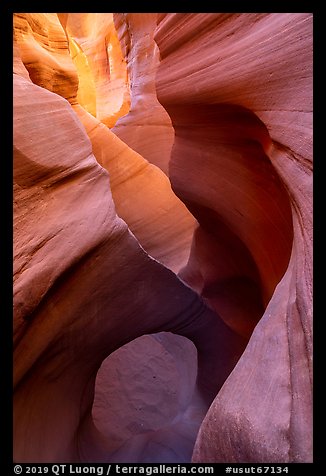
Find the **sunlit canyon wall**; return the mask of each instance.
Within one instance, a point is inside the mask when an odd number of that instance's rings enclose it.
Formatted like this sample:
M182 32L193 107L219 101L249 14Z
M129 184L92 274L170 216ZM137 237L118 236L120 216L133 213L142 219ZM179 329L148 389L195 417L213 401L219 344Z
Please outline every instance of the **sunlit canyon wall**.
M312 462L312 15L307 13L221 14L16 13L14 17L14 458L15 462L197 462Z

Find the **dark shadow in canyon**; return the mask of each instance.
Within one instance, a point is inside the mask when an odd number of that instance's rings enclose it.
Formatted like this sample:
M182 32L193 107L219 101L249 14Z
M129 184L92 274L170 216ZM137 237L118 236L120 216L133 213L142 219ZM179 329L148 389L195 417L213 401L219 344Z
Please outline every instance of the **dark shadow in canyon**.
M209 306L216 311L229 326L244 337L249 338L255 326L261 317L277 285L286 271L290 257L293 237L291 205L287 192L268 156L271 140L267 128L253 112L233 104L166 104L162 101L171 119L176 133L169 168L169 174L173 190L184 203L199 223L199 227L195 230L189 262L178 275L201 295Z
M206 325L205 338L199 324L198 330L189 323L192 332L176 332L191 339L197 347L199 368L196 386L191 388L180 379L188 398L187 410L160 427L146 431L131 421L126 426L129 432L133 433L108 459L113 462L186 462L191 460L192 449L198 430L208 408L227 377L224 370L228 366L230 373L237 361L230 365L228 346L218 352L220 363L216 362L216 346L225 331L216 324L219 315L239 337L243 351L254 328L262 316L275 288L285 272L290 258L293 234L290 202L284 187L268 157L268 152L271 141L267 129L254 113L238 106L228 104L216 105L195 105L166 106L175 130L175 138L170 164L170 179L174 191L198 221L199 225L195 231L188 264L179 272L180 279L197 292L212 311L211 335ZM131 348L138 349L138 356L144 357L144 350L137 346L137 339L114 353L103 365L109 375L122 369L132 356ZM174 366L185 365L195 373L193 356L180 340L179 345L179 355L174 355ZM133 398L137 398L136 393L128 399L122 389L114 395L123 421ZM147 399L142 410L148 416L153 410L150 397L155 398L155 391L149 385ZM111 393L109 378L105 383L102 376L102 383L97 392ZM156 335L146 336L149 352L154 352ZM142 379L149 381L152 373L145 367L141 367ZM166 345L171 345L176 336L170 340L168 333L164 333ZM121 351L120 365L114 367L116 356ZM99 375L106 374L102 368ZM103 405L100 414L105 414ZM218 375L224 375L222 381ZM121 430L117 427L117 436ZM111 429L111 438L115 431Z

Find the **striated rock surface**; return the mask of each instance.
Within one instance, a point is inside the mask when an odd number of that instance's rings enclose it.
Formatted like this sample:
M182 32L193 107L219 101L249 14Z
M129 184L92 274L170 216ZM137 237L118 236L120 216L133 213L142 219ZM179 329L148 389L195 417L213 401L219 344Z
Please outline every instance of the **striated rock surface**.
M106 127L78 105L73 107L91 140L93 152L97 160L110 174L110 186L117 213L128 224L129 228L139 241L142 247L154 258L177 273L188 261L194 227L196 222L185 206L172 192L170 182L160 169L149 163L141 156L130 148Z
M112 75L107 78L105 74L107 67L103 48L107 42L114 44L116 36L111 14L60 14L56 15L20 14L14 21L15 42L16 46L15 65L18 74L24 74L24 66L28 68L30 78L34 83L51 91L55 88L56 92L70 101L91 139L93 152L98 162L110 172L110 186L118 215L124 219L143 247L153 257L176 272L185 265L188 260L195 220L183 204L173 193L169 182L163 173L130 148L108 129L107 125L92 116L101 116L98 109L93 111L90 104L91 98L83 94L86 88L88 95L92 96L92 88L87 89L86 78L90 78L94 85L94 99L102 100L99 91L106 95L107 106L112 104L111 97L120 83L120 94L126 92L122 65L120 79L114 77L112 68ZM85 60L89 75L84 74L79 62L75 60L76 69L74 77L79 79L78 87L70 82L73 66L70 56L74 57L72 42L78 40L84 49L79 53ZM54 68L50 74L45 62L38 70L38 65L45 53L42 48L40 59L36 39L30 46L30 36L37 38L38 29L43 32L42 44L46 45L46 60ZM60 56L65 59L59 63L56 51L48 47L51 39L47 39L47 32L53 30L61 42ZM116 46L111 48L111 57L115 51L121 51ZM21 23L30 35L23 34ZM107 109L106 117L115 117ZM35 63L31 71L30 56ZM62 81L56 81L59 74ZM39 74L31 74L36 69ZM30 52L28 57L24 51ZM118 63L119 56L114 63Z
M308 14L161 14L155 37L162 56L157 78L158 98L170 115L176 134L170 165L170 177L174 190L187 204L201 225L193 244L192 256L182 275L201 290L212 306L222 314L226 305L226 322L241 330L228 316L231 295L244 296L258 293L257 286L252 288L254 266L248 274L249 256L246 263L234 256L221 255L221 250L226 249L224 236L231 232L240 238L253 259L260 278L262 300L267 307L239 363L215 399L201 427L193 455L193 462L270 462L285 461L307 462L312 460L311 365L312 261L312 182L311 168L312 150L312 16ZM211 256L217 264L227 267L226 272L212 265Z
M216 310L229 321L232 314L233 325L237 328L237 309L257 321L287 267L292 246L292 219L288 196L266 154L270 143L266 129L256 116L246 110L233 105L200 106L170 107L171 117L175 118L176 138L170 165L170 175L173 188L184 201L202 226L194 240L189 265L182 271L181 276L200 291ZM239 316L240 325L249 320L244 316Z
M57 14L67 35L70 53L78 73L79 83L77 97L79 104L108 127L113 127L118 118L128 113L130 106L129 84L125 60L123 56L116 31L114 26L112 13L74 13L70 14Z
M27 14L14 14L14 459L18 462L211 462L308 462L312 460L312 326L312 15L306 14Z
M23 63L28 72L30 78L32 82L67 99L72 104L77 103L78 75L68 51L68 43L67 38L58 18L57 14L39 14L35 13L31 14L18 13L13 16L14 45L16 46L14 53L14 57L18 63ZM15 70L18 75L19 71Z
M157 99L155 80L160 59L160 54L154 36L158 13L144 14L131 13L123 14L114 13L114 22L127 64L130 81L131 106L129 114L121 118L112 129L115 134L127 144L150 162L159 167L163 172L167 174L174 137L174 132L170 118Z
M158 436L147 432L141 448L137 445L128 450L129 432L125 433L123 453L134 463L145 454L154 461L161 460L162 449L169 462L178 459L173 449L175 429L181 428L180 460L189 460L198 428L208 405L229 374L243 350L245 342L227 328L221 319L208 309L196 294L172 273L145 253L124 222L116 214L109 186L109 175L96 161L87 135L70 104L60 96L32 83L24 77L14 74L14 189L15 193L14 250L14 301L15 309L14 332L14 459L18 462L53 462L112 461L112 445L98 431L91 420L96 374L105 358L123 345L144 334L168 331L188 337L196 344L198 355L198 369L196 393L190 384L187 390L189 405L200 416L192 419L185 436L181 430L187 423L183 399ZM160 445L152 444L152 436L160 439Z

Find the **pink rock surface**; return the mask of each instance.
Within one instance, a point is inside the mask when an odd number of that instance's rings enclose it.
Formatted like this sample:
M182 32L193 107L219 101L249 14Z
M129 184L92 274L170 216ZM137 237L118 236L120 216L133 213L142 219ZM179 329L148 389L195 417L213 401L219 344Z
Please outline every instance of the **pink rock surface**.
M260 275L264 302L268 305L239 363L214 401L201 427L193 455L193 462L309 462L312 458L311 366L312 270L312 165L312 16L308 14L161 14L155 37L160 49L161 61L157 78L157 96L170 115L176 134L171 161L171 179L174 190L192 209L203 230L194 243L194 255L189 262L189 272L199 274L198 284L205 287L213 277L219 285L213 304L217 309L220 289L224 290L218 274L211 276L203 267L207 266L205 233L214 233L212 221L228 227L242 240L254 260ZM206 209L218 214L206 224Z
M196 221L184 205L173 193L169 180L161 170L152 164L148 163L144 158L129 147L103 124L78 105L73 106L91 141L93 152L98 162L109 172L110 180L110 187L117 214L128 224L129 228L139 241L142 247L153 257L173 271L177 272L186 265L189 256L193 232Z
M110 461L112 448L94 426L92 419L92 408L96 375L104 359L124 344L144 334L169 331L192 339L198 350L198 371L196 393L189 387L189 400L201 417L180 438L189 459L201 419L213 397L226 379L243 350L245 342L226 327L222 320L206 307L197 295L171 272L145 253L124 222L116 214L109 186L109 175L97 162L92 153L91 144L82 125L68 102L60 96L33 84L21 76L14 75L14 175L15 185L14 260L15 266L14 289L15 318L14 325L14 459L18 462L51 462ZM186 419L180 413L180 422L173 421L159 433L160 445L152 444L146 457L159 459L163 449L172 462L176 458L171 437ZM143 449L131 446L128 458L138 462ZM124 452L128 452L128 432L125 437ZM150 432L145 436L151 442Z
M36 14L21 14L14 17L15 35L15 68L25 77L29 77L24 65L28 68L31 80L36 84L67 98L75 109L91 140L93 152L97 161L110 173L110 185L117 213L128 225L146 251L153 257L177 273L188 260L195 220L184 205L172 192L170 183L163 173L130 148L106 127L107 121L115 121L121 112L115 101L112 106L112 95L116 96L120 105L126 91L123 65L120 69L110 67L111 75L106 74L108 63L112 58L121 65L121 52L114 43L117 40L111 14L60 14L56 15ZM70 42L79 40L80 46L80 55L85 56L88 66L88 71L94 86L95 110L91 112L90 97L80 96L81 84L83 92L86 71L77 62L70 59L76 54ZM55 50L55 41L60 44L60 53ZM111 44L112 50L109 57L105 52ZM42 31L41 46L36 42ZM76 79L74 85L69 81L72 76ZM168 117L166 113L156 100L158 107ZM49 75L48 63L53 70ZM102 118L103 123L94 116ZM100 110L96 105L102 104Z
M266 154L271 144L266 130L256 116L244 109L229 105L185 106L169 108L176 132L176 139L170 164L170 175L173 188L200 223L201 229L194 240L190 262L180 276L191 284L199 273L198 286L201 293L223 317L225 297L231 307L227 314L231 314L235 327L237 319L232 304L234 294L245 314L245 305L250 304L247 313L253 324L261 317L264 306L268 303L277 284L282 277L288 264L292 245L292 226L291 209L286 191ZM240 319L240 325L247 320L244 314ZM224 317L229 323L231 318Z
M133 13L122 14L114 13L114 20L115 25L127 63L130 82L131 108L129 113L118 121L112 130L117 136L151 163L159 167L164 173L168 174L169 162L174 139L174 132L169 115L157 100L155 81L160 55L154 36L158 13L145 14Z
M64 14L20 14L14 16L14 397L14 459L18 462L190 462L310 462L312 458L312 22L311 14ZM129 85L132 109L109 130L126 105ZM125 82L124 56L130 85Z

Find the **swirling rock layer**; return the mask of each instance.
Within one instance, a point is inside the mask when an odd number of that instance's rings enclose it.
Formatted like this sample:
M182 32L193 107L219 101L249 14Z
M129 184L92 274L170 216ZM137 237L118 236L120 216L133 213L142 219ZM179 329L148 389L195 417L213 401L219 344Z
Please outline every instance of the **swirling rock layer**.
M202 246L198 238L194 243L194 255L189 264L190 279L201 285L209 300L223 314L224 303L219 304L221 290L223 299L233 293L244 293L249 281L234 285L227 280L226 290L220 276L213 272L208 273L205 255L211 256L205 245L205 233L214 234L214 222L229 226L247 247L259 271L263 299L267 307L238 365L213 403L201 427L194 451L193 461L240 462L312 461L311 366L311 338L312 302L311 271L312 189L311 185L312 135L312 16L308 14L224 14L197 15L165 14L160 16L155 38L160 48L161 62L157 79L158 98L170 114L177 135L171 159L171 182L177 194L188 202L199 223L203 219ZM206 208L219 214L207 223Z
M14 383L14 457L16 462L190 462L308 462L312 460L312 315L312 15L305 14L28 14L14 14Z
M92 153L90 142L71 107L64 99L31 83L15 75L15 249L15 363L15 457L17 461L39 462L107 460L111 449L101 442L91 421L91 413L96 373L105 357L126 343L144 334L166 330L191 338L197 346L199 363L198 378L199 389L210 401L229 373L243 348L243 342L212 312L207 309L195 293L181 283L175 275L146 254L122 220L117 217L108 184L108 174L97 163ZM62 154L62 134L69 134L70 142L65 142L66 154ZM23 119L27 111L30 119L30 128ZM216 352L221 353L220 359L211 359ZM216 339L221 340L221 347L215 348Z

